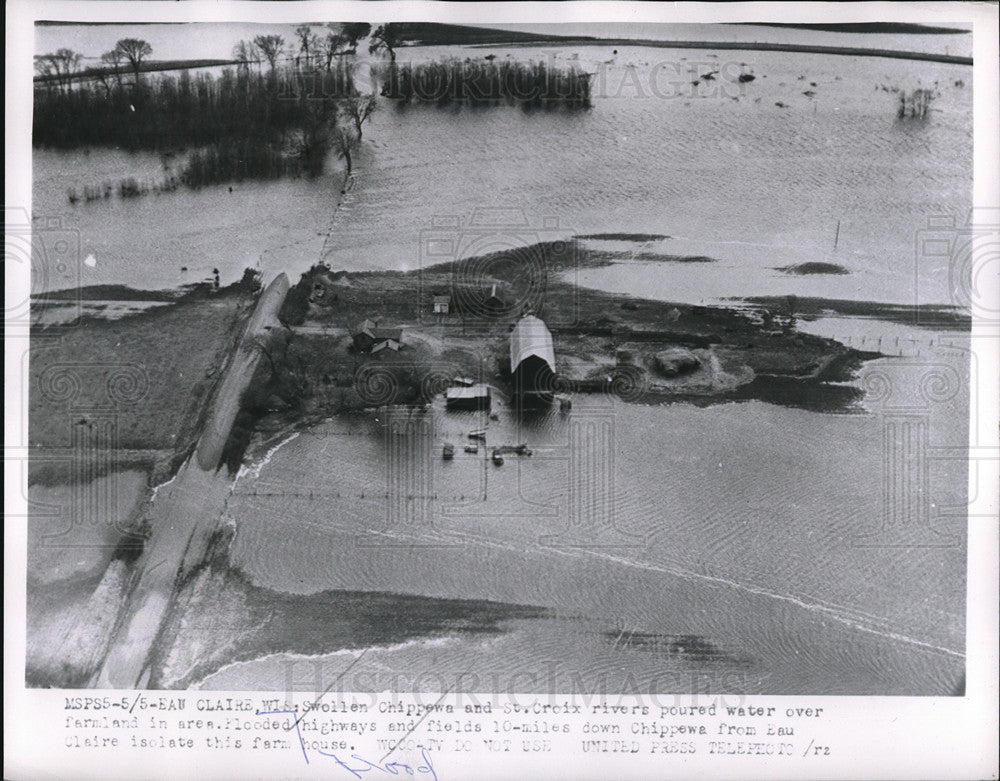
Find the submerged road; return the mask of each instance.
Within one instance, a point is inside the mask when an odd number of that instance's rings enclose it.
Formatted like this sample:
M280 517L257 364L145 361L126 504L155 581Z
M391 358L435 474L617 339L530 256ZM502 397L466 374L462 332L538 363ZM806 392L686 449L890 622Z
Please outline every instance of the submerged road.
M197 566L205 560L232 487L232 480L226 472L218 473L222 452L239 409L242 396L252 379L263 353L263 341L271 329L281 327L277 314L289 289L289 279L283 272L270 283L261 296L232 358L216 394L207 426L199 441L195 454L184 463L174 480L159 491L149 519L151 534L137 563L138 580L123 608L117 631L101 668L92 681L97 688L142 688L148 683L151 673L150 662L158 635L175 597L177 585Z

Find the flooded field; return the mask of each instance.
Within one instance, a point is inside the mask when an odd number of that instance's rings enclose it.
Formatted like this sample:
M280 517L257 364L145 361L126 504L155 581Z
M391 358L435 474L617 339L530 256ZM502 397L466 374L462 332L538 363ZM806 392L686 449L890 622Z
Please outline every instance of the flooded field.
M884 457L882 423L876 415L820 415L755 402L708 408L630 405L616 400L582 398L568 415L554 411L520 424L504 410L500 421L434 408L420 421L357 419L331 421L293 438L238 480L229 509L237 523L230 561L258 587L307 595L330 589L362 589L543 606L546 615L517 625L509 638L449 640L445 663L434 645L418 667L446 677L467 666L484 680L490 670L522 670L549 671L567 681L574 670L595 683L604 676L613 691L629 673L643 686L665 669L710 675L716 684L774 693L809 691L837 693L951 691L961 674L964 639L963 597L964 519L961 514L939 521L951 544L901 556L896 549L869 547L865 538L878 533L887 508L881 491L858 488L881 484ZM534 453L495 467L484 453L457 455L452 463L440 460L441 442L462 442L467 432L485 423L491 443L528 441ZM276 683L287 670L274 657L219 673L204 683L210 688L244 687L260 675ZM935 498L945 506L960 507L965 468L958 464L934 469ZM379 668L406 670L420 650L376 648ZM670 650L664 638L699 637L714 650L707 656ZM961 445L961 433L937 416L931 437ZM304 650L291 634L283 640L293 655ZM628 644L632 635L660 637L660 642ZM764 443L778 452L776 459L760 459ZM211 603L197 607L213 615Z
M341 199L342 163L330 161L328 174L316 180L250 183L69 206L66 191L130 175L153 184L182 159L96 150L68 153L35 150L34 215L61 217L65 227L78 232L81 257L96 261L45 281L48 290L71 285L77 272L83 285L113 282L152 290L203 279L218 267L224 283L238 279L247 266L296 275L320 259L344 269L410 269L446 259L424 244L428 236L451 232L457 254L469 255L552 237L613 232L669 235L668 252L713 257L713 266L671 270L669 284L677 301L756 294L774 284L798 294L886 301L950 303L946 259L915 257L915 240L931 218L946 213L963 225L971 206L972 88L969 68L956 65L795 53L547 46L489 50L491 56L577 65L594 74L594 109L580 113L486 109L397 108L383 100L366 130L349 190ZM939 93L929 122L898 121L894 89L911 89L935 84ZM774 268L816 261L836 262L851 272L847 277L786 277ZM483 48L413 47L399 55L415 61L484 55ZM522 225L468 225L475 207L501 208L524 215ZM915 266L919 261L921 290L913 291ZM741 72L755 75L752 82L738 82Z

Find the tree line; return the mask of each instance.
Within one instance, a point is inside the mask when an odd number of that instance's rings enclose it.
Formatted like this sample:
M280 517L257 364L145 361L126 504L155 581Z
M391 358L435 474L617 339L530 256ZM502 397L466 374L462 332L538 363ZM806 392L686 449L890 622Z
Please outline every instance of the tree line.
M406 24L349 23L298 27L291 43L279 35L259 35L235 44L230 64L218 72L149 73L153 46L139 38L123 38L100 57L100 68L81 69L82 56L68 48L37 56L33 122L33 145L63 149L107 146L130 150L171 151L192 149L186 170L170 186L203 184L303 172L313 175L321 172L329 150L334 150L351 173L353 152L376 105L374 95L359 94L354 82L354 56L365 39L370 53L384 55L390 61L383 73L382 95L401 102L456 102L478 106L517 104L524 106L584 108L590 105L590 77L577 68L557 68L541 63L492 62L450 61L399 65L395 50L408 40Z
M167 151L194 148L178 182L189 186L251 178L268 178L302 171L314 176L321 171L330 148L351 165L351 149L360 141L364 125L375 108L374 97L360 94L354 84L353 54L367 25L345 25L321 38L305 25L298 32L298 48L288 48L282 36L264 35L236 44L234 64L218 73L181 71L179 75L142 73L143 62L153 53L149 42L125 38L101 58L107 67L81 78L80 56L66 49L36 58L36 68L45 78L35 86L32 142L37 146L66 149L106 145L131 150Z

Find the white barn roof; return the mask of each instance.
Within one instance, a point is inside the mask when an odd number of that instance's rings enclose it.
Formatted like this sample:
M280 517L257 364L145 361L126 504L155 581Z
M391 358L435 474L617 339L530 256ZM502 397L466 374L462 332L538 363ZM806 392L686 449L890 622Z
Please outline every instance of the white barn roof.
M529 315L519 320L511 334L510 343L510 363L512 373L525 360L532 356L536 356L544 361L553 372L555 372L555 360L552 336L544 322L535 316Z

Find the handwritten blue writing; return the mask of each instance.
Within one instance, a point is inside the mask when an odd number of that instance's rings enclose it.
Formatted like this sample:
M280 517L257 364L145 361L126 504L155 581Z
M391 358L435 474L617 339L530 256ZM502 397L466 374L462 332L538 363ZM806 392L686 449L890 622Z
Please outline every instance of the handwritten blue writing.
M363 774L375 771L396 776L402 774L410 776L417 774L428 774L436 781L437 777L430 756L425 748L421 748L422 762L415 767L405 763L397 762L389 762L384 765L372 762L352 753L350 758L351 764L340 759L337 755L320 750L319 753L332 758L343 768L359 779L363 778Z
M352 774L355 778L362 779L365 773L376 771L394 776L403 775L413 776L417 774L429 775L435 781L439 781L430 756L425 748L421 748L422 762L415 766L400 762L390 762L383 764L372 762L353 753L346 763L335 754L318 749L314 749L319 753L334 759L336 763ZM310 764L308 753L299 726L299 718L295 718L294 725L305 763ZM284 715L296 717L296 712L289 710L279 710L263 712L258 711L256 715Z

